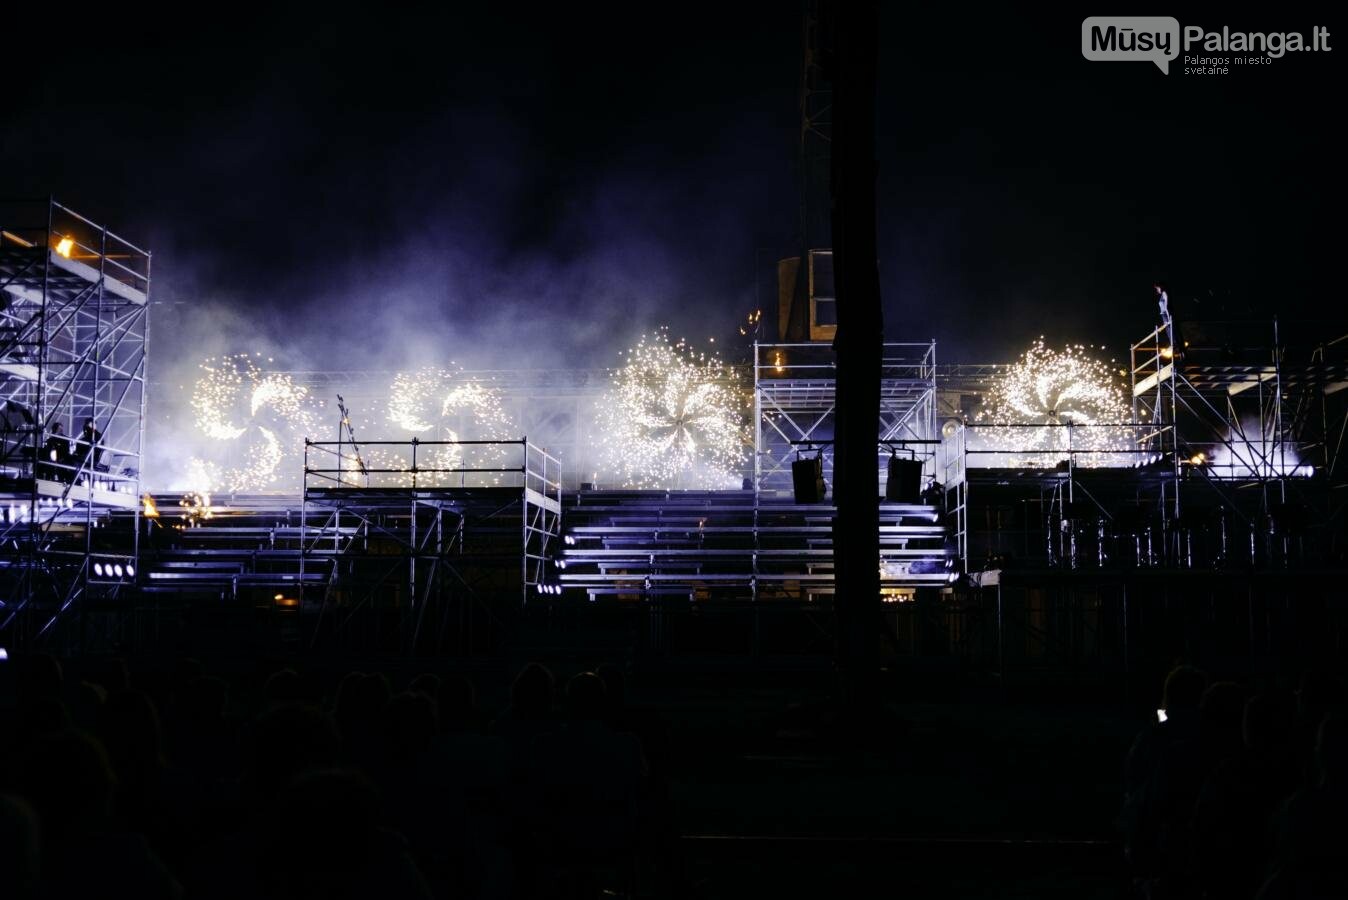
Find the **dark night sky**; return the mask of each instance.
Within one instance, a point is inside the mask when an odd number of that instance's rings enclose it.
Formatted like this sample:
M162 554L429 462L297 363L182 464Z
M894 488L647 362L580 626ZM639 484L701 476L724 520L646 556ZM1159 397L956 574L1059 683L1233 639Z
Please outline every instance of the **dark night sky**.
M254 14L189 27L185 19L80 20L78 41L6 49L7 95L0 138L0 194L48 193L155 250L155 298L177 303L155 312L156 359L210 336L209 349L282 348L299 367L367 352L370 366L445 353L483 365L607 364L636 332L666 322L693 335L727 333L753 304L758 276L793 244L797 215L795 166L800 38L799 8L781 3L749 7L683 5L663 11L529 13L491 4L416 14ZM1080 13L983 16L944 3L938 10L886 12L882 24L879 161L881 274L890 339L938 338L942 360L1009 360L1036 334L1106 344L1118 354L1152 325L1151 281L1167 279L1177 300L1202 316L1258 310L1298 319L1327 313L1340 302L1328 272L1341 244L1342 151L1329 105L1342 51L1284 58L1268 66L1205 79L1131 63L1087 63L1079 53ZM1185 23L1300 32L1336 22L1268 11L1257 20L1171 13Z

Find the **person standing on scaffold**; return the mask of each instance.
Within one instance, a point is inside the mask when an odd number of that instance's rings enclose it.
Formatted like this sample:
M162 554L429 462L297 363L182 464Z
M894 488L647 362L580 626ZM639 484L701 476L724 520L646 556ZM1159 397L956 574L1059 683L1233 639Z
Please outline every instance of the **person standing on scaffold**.
M1178 361L1183 357L1184 346L1170 312L1168 295L1164 284L1156 282L1153 286L1157 297L1158 305L1164 332L1171 352L1171 359Z

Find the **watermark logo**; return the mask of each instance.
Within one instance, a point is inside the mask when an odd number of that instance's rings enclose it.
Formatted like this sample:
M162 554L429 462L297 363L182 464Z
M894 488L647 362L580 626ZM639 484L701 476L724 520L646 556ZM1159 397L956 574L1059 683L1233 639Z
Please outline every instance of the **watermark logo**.
M1094 61L1151 61L1164 73L1169 74L1169 63L1179 55L1180 25L1174 17L1089 17L1082 22L1082 53L1086 59Z
M1171 62L1183 54L1184 74L1226 74L1233 67L1261 66L1282 58L1291 51L1330 52L1329 30L1322 26L1315 26L1308 36L1298 32L1235 32L1227 26L1211 31L1192 25L1182 27L1174 17L1088 17L1082 23L1082 55L1091 61L1150 61L1168 75Z

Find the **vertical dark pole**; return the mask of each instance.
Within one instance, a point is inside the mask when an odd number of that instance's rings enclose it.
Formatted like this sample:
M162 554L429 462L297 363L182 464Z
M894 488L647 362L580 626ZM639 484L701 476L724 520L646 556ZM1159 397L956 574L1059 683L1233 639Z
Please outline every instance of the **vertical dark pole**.
M831 183L833 198L832 224L838 323L835 341L836 367L835 501L838 509L834 525L838 662L845 702L860 701L879 663L880 613L877 452L883 325L877 266L875 125L878 13L875 3L841 1L826 7L826 22L831 25L833 53L826 59L834 87Z

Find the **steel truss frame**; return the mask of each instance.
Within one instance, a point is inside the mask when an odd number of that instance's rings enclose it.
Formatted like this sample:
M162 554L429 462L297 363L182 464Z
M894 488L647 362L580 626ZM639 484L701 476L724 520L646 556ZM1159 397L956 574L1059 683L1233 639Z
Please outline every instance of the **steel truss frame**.
M1320 345L1304 360L1290 360L1275 321L1251 327L1248 323L1203 323L1229 328L1236 338L1220 348L1173 344L1164 323L1131 347L1131 375L1135 411L1153 424L1139 445L1163 456L1177 481L1184 470L1204 478L1224 500L1231 501L1232 491L1255 489L1259 492L1262 516L1291 501L1308 503L1309 498L1298 488L1314 478L1330 488L1316 493L1334 500L1334 486L1344 479L1340 460L1345 429L1341 391L1348 386L1348 368L1340 358L1346 337ZM1178 491L1168 506L1176 517L1180 514Z
M0 443L0 494L6 507L0 527L0 632L17 644L48 638L61 618L84 601L114 596L136 580L139 529L102 531L114 509L139 514L140 475L145 413L150 253L50 198L0 202ZM47 443L58 423L71 451L66 457ZM81 440L82 423L91 418L98 436L93 442Z
M434 628L441 637L448 627L448 597L459 597L499 621L502 614L487 596L509 581L519 592L521 607L537 592L556 583L555 562L560 547L561 467L558 459L524 438L510 441L368 441L356 446L349 441L306 441L301 522L300 583L315 566L323 574L314 639L318 639L328 613L334 614L338 631L353 624L362 610L374 608L383 597L400 597L402 644L409 653L424 643L423 633ZM378 449L386 461L378 467L368 465L362 455ZM347 587L340 572L354 573L360 567L365 575ZM310 512L329 508L327 517ZM440 616L438 629L428 620ZM508 574L515 565L519 580Z
M832 345L821 343L754 343L754 484L757 491L786 494L792 490L791 463L804 449L822 456L825 482L833 483L832 437L836 404ZM880 417L877 426L877 483L882 482L883 461L890 453L902 448L924 462L925 475L937 474L936 385L935 341L924 343L886 343L883 350Z

